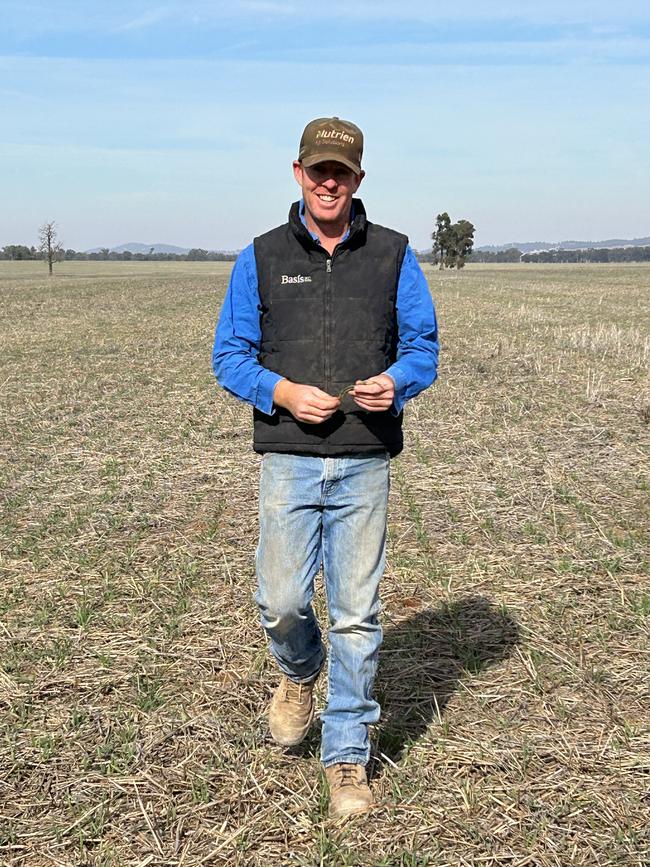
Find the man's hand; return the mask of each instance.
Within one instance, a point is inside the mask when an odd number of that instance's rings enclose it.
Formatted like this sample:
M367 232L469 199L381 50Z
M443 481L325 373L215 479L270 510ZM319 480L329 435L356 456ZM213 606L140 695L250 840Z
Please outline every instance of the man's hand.
M274 389L273 400L276 405L286 408L297 420L314 424L319 424L332 416L340 406L340 400L313 386L299 384L283 379L278 382Z
M354 387L349 393L360 407L369 411L383 411L390 408L394 400L395 386L393 379L388 374L380 374L367 380L357 380Z

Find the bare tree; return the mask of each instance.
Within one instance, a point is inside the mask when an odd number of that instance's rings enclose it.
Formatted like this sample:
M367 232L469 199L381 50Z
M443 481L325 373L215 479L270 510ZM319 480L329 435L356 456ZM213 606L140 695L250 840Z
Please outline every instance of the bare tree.
M39 230L39 250L44 253L48 264L48 270L50 277L53 272L53 261L60 261L64 254L63 245L56 239L58 238L55 221L43 223Z

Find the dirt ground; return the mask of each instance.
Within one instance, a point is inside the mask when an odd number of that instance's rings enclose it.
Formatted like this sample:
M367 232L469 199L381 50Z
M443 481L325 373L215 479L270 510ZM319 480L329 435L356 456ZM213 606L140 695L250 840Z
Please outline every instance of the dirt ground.
M251 449L251 411L216 386L210 363L213 332L231 266L217 263L61 263L49 281L43 263L0 262L0 862L4 865L153 865L411 865L539 865L647 865L650 861L650 689L648 628L650 609L650 266L469 266L459 274L426 269L438 313L442 346L439 381L405 408L405 451L392 462L388 567L382 586L384 636L377 687L383 718L372 734L371 784L379 805L372 815L337 823L327 820L320 765L318 724L301 747L285 752L270 741L264 715L276 681L253 601L259 458ZM320 587L317 613L327 621Z

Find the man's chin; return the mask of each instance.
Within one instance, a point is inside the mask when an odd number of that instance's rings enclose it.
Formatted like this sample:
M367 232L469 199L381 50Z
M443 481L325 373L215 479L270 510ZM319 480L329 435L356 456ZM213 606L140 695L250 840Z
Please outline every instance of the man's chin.
M343 211L340 209L332 210L328 209L316 208L312 213L313 218L321 223L339 223L343 217Z

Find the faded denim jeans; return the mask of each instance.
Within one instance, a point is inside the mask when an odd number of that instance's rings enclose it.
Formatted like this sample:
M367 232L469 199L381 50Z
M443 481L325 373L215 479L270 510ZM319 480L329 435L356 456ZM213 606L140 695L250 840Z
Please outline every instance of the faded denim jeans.
M321 759L324 767L339 762L368 763L370 752L367 724L379 721L380 708L372 693L381 641L379 582L385 567L387 505L390 482L390 460L388 452L327 457L268 452L263 455L260 478L260 536L256 554L257 588L254 598L259 607L262 624L270 641L269 648L283 673L296 682L309 682L321 671L325 657L320 628L313 610L314 579L322 562L329 621L328 688L327 705L320 718L322 723Z

